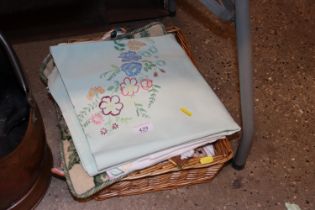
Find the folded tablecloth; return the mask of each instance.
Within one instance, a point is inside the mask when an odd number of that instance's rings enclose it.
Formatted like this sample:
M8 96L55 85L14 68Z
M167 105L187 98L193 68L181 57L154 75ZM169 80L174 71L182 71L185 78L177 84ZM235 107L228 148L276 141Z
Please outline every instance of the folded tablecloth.
M240 130L239 126L235 123L219 100L199 73L173 35L163 35L165 36L124 40L63 44L51 47L50 50L57 68L48 78L48 85L52 95L58 104L67 123L82 164L87 173L92 176L115 166L168 149L199 141L206 137L212 141Z

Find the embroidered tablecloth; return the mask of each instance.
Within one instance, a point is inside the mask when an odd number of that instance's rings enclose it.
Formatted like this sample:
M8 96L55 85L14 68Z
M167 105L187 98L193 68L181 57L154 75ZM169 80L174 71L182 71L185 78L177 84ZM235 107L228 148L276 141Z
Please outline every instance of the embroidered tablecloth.
M165 36L124 40L63 44L51 47L51 53L57 68L48 78L48 82L51 93L60 107L68 126L83 166L89 175L95 175L111 167L166 149L200 140L205 137L209 137L214 140L233 133L239 131L239 127L233 120L222 104L199 73L173 35L163 35Z

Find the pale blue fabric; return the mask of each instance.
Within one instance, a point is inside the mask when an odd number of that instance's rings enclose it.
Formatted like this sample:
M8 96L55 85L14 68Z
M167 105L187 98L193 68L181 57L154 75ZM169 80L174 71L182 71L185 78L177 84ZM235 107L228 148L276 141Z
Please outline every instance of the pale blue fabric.
M73 134L78 133L77 136L86 136L85 143L79 143L75 145L79 153L81 160L86 160L83 166L90 175L116 165L162 150L197 140L204 137L220 137L234 133L240 130L223 105L199 73L173 35L164 36L138 39L136 40L146 44L139 49L134 50L138 56L122 56L122 52L129 52L128 45L129 40L122 41L118 45L111 41L69 44L51 47L51 53L53 57L61 78L59 82L63 83L70 101L73 110L62 110L63 114L74 111L77 116L84 110L88 113L80 124L82 128L81 132L72 130L68 123L77 123L79 121L67 122L74 141L76 140ZM139 91L133 96L124 96L122 90L128 90L119 86L117 91L110 90L117 82L124 83L126 77L135 79L139 82L145 80L152 80L154 84L159 86L153 106L148 106L152 93L139 85ZM123 106L118 116L102 115L104 124L98 125L91 123L92 116L102 114L102 110L99 106L102 96L111 96L118 95ZM106 91L99 94L99 98L87 99L87 95L91 87L101 87ZM145 72L144 67L144 59L162 65L156 70ZM119 71L112 79L99 77L113 69L112 65L119 67ZM142 124L152 125L149 131L142 135L134 131ZM135 103L140 104L145 108L148 118L138 116ZM193 115L189 117L179 110L185 106ZM132 71L123 71L126 64L133 63ZM140 73L134 63L142 63ZM104 126L108 131L104 136L100 132ZM120 121L121 117L130 118L127 122ZM116 129L110 129L115 123L120 127ZM87 106L94 101L97 106ZM83 126L83 122L89 122L87 126ZM123 45L124 49L116 50ZM65 94L57 96L62 98ZM158 70L158 76L154 73Z
M94 158L90 150L89 144L86 140L86 137L80 124L77 118L70 99L58 72L57 69L54 69L48 78L48 84L49 90L59 107L62 113L71 135L75 146L77 148L77 152L80 158L83 167L90 175L94 175L99 173L96 166Z

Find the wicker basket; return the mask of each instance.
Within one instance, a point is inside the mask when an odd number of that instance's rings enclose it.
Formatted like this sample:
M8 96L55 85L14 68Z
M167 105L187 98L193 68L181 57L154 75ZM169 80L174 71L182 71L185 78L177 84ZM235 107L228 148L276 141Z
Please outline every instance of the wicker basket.
M200 164L200 158L192 158L181 168L177 167L169 161L166 161L133 173L119 182L116 183L104 189L93 197L96 200L102 200L117 196L133 195L163 190L172 189L183 186L210 181L217 174L227 161L228 161L232 158L233 154L231 146L227 139L217 141L214 145L216 154L212 163L208 164Z
M232 158L233 154L230 142L225 138L214 143L215 152L214 161L208 164L201 164L199 157L190 158L185 164L179 167L169 161L165 161L150 167L132 173L122 180L104 189L95 195L94 196L94 200L102 200L117 196L131 195L176 188L178 187L210 181L217 174L227 161L228 161ZM176 27L173 27L167 30L170 33L174 33L178 41L192 61L194 63L195 63L191 52L183 35L180 29Z

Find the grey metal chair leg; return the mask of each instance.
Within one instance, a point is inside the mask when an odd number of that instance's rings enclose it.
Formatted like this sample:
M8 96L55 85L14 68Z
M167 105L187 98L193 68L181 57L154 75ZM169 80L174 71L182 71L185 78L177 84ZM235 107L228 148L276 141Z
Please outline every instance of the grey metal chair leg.
M175 16L176 12L176 0L168 0L168 9L170 16Z
M237 46L238 66L239 70L240 88L240 92L242 124L242 135L239 147L235 156L232 164L235 169L240 169L244 168L246 161L252 142L254 131L254 113L253 98L252 79L251 44L250 27L249 4L248 0L235 0L235 6L236 14L235 20L236 24Z

